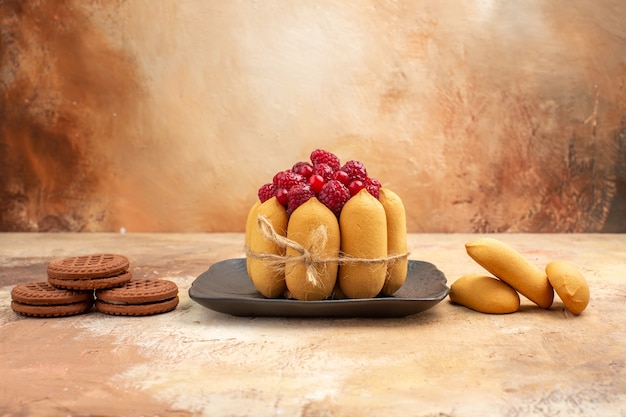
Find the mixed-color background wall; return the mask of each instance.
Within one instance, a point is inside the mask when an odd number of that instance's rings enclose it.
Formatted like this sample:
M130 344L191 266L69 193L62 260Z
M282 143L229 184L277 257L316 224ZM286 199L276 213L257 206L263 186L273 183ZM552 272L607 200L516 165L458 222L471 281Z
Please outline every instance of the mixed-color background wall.
M362 159L371 174L404 198L411 232L626 232L626 3L619 1L572 0L567 2L473 0L339 1L66 0L2 0L0 10L0 231L29 231L243 231L245 217L256 196L257 188L316 148L328 148L343 159Z

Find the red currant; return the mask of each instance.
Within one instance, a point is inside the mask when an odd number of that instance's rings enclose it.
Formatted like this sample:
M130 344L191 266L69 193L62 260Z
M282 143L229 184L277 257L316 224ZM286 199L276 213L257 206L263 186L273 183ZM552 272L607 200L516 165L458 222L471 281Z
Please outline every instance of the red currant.
M315 174L310 176L308 182L312 191L316 194L319 193L319 192L325 183L325 182L324 178L320 175Z
M350 181L350 177L348 173L342 170L338 170L333 173L333 179L339 181L343 184L347 186L348 185Z
M282 205L286 207L288 204L288 190L284 188L283 188L276 190L276 197L278 202Z
M352 196L356 195L359 191L365 187L365 185L362 181L358 180L353 180L348 186L348 190L350 191L350 195Z

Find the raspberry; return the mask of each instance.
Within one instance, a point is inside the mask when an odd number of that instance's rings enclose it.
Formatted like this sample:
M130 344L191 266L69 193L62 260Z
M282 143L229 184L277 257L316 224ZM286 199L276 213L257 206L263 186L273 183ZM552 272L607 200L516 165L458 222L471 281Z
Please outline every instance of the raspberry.
M347 187L339 181L335 180L329 180L322 188L318 194L318 200L330 209L338 217L341 211L341 210L345 204L350 198L350 193Z
M304 183L305 179L302 175L294 173L291 170L279 171L274 177L273 182L277 188L283 188L289 190L293 186L300 183Z
M370 184L378 188L382 188L382 184L375 178L371 177L367 177L365 180L366 185L367 184Z
M320 163L320 164L315 165L313 169L313 175L319 175L325 180L323 181L328 181L332 179L333 176L335 171L328 164L324 163Z
M302 204L309 200L314 194L310 187L305 184L297 184L290 189L287 196L288 200L287 207L287 212L289 215Z
M377 199L379 199L380 194L379 190L382 186L380 182L377 179L373 178L367 177L365 181L365 187L369 193Z
M267 183L262 186L258 191L258 196L259 200L263 203L271 198L275 195L276 188L275 184L271 183Z
M326 164L331 167L333 172L339 170L341 165L340 166L340 161L338 157L330 152L321 149L317 149L311 153L310 158L314 166L320 164Z
M297 163L293 165L292 170L295 173L301 175L306 178L308 178L312 175L313 171L313 166L308 162L297 162Z
M367 177L367 171L364 165L359 161L354 160L350 160L345 163L341 169L343 171L347 173L351 181L356 180L365 181Z

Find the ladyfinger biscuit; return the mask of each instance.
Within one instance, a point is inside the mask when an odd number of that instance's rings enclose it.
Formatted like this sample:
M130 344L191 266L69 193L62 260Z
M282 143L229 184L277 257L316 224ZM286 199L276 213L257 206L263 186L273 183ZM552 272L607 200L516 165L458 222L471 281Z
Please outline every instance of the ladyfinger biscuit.
M456 304L462 305L473 310L484 313L497 314L506 314L515 312L519 309L520 303L520 299L518 293L509 285L503 281L488 276L477 274L471 274L460 277L451 285L449 295L451 301Z
M262 203L260 200L256 200L252 207L251 207L247 216L245 230L245 249L250 250L251 237L253 233L253 230L257 228L257 223L258 209ZM248 276L252 276L250 265L251 263L248 258L246 261L246 267Z
M556 260L549 263L546 267L546 273L550 283L569 311L576 315L580 314L588 305L590 298L590 293L588 285L584 277L574 265L565 261Z
M345 204L340 215L341 251L345 256L362 260L353 262L343 262L339 269L339 286L347 298L372 298L378 295L384 286L387 270L387 265L385 261L387 254L387 225L385 211L381 203L366 190L362 189Z
M389 189L382 187L379 191L379 199L385 211L387 223L387 250L388 256L400 255L406 253L408 249L406 219L406 211L403 203L400 197L395 193ZM392 295L405 283L408 272L408 257L397 259L388 263L385 283L381 291L383 295Z
M261 294L267 298L277 298L285 292L286 288L284 267L280 267L269 260L256 255L275 255L284 256L286 250L275 242L267 238L258 224L258 216L264 216L278 235L285 236L287 232L288 215L284 206L279 203L276 197L272 197L257 207L250 216L254 216L254 221L249 222L251 228L245 232L249 235L249 249L251 253L247 256L246 265L249 276L254 285Z
M523 256L513 248L503 242L493 238L480 238L465 245L467 253L479 264L498 278L512 286L516 290L542 308L548 309L553 303L554 291L545 273L532 264Z
M285 270L285 281L290 294L294 298L305 301L314 300L322 300L330 296L336 284L338 267L338 262L332 259L338 259L341 239L338 220L334 213L317 199L313 197L298 207L292 214L288 223L287 238L299 244L313 256L319 259L330 259L330 261L323 262L319 261L310 266L303 260L296 262L287 262ZM286 253L287 257L300 259L303 255L294 248L288 247Z

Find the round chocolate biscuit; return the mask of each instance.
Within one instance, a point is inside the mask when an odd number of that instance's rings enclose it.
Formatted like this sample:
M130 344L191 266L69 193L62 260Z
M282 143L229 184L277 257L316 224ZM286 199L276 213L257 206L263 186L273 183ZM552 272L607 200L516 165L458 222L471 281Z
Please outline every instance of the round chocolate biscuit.
M141 279L131 281L120 287L96 291L96 309L104 313L118 315L149 315L167 312L175 309L179 301L178 296L178 287L174 282L160 279Z
M13 301L11 303L11 307L13 311L19 314L32 317L40 317L44 318L69 316L81 314L88 312L91 308L93 304L93 300L89 300L81 302L61 305L31 305Z
M86 312L92 307L94 300L93 295L93 291L75 291L57 288L46 282L31 282L16 285L11 292L12 301L11 306L16 313L28 316L37 317L57 317L74 315Z
M129 260L125 257L121 255L111 254L95 254L91 255L79 256L56 260L50 262L47 269L48 277L56 279L67 279L71 280L80 279L109 277L118 275L128 270L129 266Z
M86 291L87 290L107 289L121 286L131 281L132 279L132 273L127 271L115 276L104 277L100 278L89 278L67 279L62 279L50 277L48 278L48 282L54 286L60 288Z
M100 290L96 291L96 297L100 300L107 302L114 303L139 304L155 302L170 299L178 295L178 287L174 282L162 279L136 279L122 286L115 288Z
M13 301L33 305L57 305L75 303L89 300L93 300L93 291L77 291L58 288L52 285L48 282L31 282L16 285L11 291L11 297Z
M106 314L124 316L144 316L165 313L175 309L179 302L178 296L165 301L143 304L117 304L105 302L100 300L96 300L96 309L101 312Z

